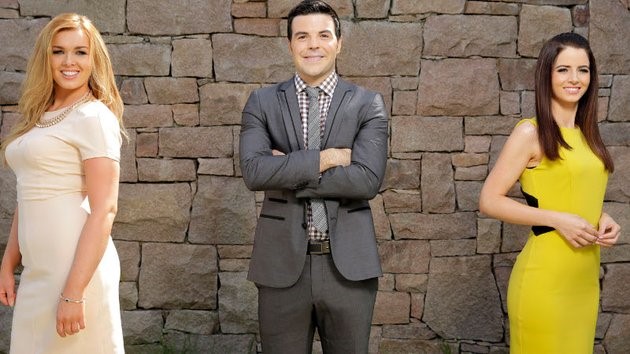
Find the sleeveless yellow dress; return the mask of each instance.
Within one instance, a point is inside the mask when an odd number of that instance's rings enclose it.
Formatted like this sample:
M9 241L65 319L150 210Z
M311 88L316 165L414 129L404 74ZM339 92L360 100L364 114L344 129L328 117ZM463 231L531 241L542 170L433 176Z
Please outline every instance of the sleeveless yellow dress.
M573 354L592 353L598 312L600 249L596 244L576 249L567 242L564 237L552 228L543 226L534 226L522 251L518 256L509 281L508 292L508 312L510 328L510 349L512 354ZM551 161L545 158L536 167L526 169L520 177L521 188L529 206L577 214L597 228L601 214L608 175L601 160L591 151L579 128L561 128L562 136L572 149L559 148L561 159ZM536 126L536 119L523 119L518 124L528 121Z

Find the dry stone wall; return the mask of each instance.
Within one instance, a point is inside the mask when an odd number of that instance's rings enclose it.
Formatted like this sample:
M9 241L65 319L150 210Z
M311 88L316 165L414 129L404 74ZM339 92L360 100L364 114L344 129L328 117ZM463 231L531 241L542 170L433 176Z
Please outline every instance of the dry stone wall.
M391 116L388 169L381 193L371 201L385 275L380 280L371 336L370 353L508 353L509 331L505 304L507 283L514 259L526 240L527 227L505 224L479 214L477 200L482 183L516 121L534 114L533 73L537 54L543 42L560 31L573 31L590 37L600 70L599 106L602 135L617 165L606 194L605 209L621 223L624 230L619 246L602 251L600 312L594 353L622 354L630 347L630 67L630 1L621 0L330 0L342 18L343 48L336 68L343 77L382 93ZM287 12L298 0L70 0L66 1L0 0L0 136L5 136L17 119L16 106L27 60L37 33L55 15L66 10L82 13L93 19L107 42L125 105L125 119L130 139L123 147L119 211L113 231L122 266L120 290L127 353L258 353L256 286L245 280L261 194L248 191L241 180L238 159L239 115L251 90L289 78L294 73L285 38ZM4 167L0 171L0 251L4 249L16 199L14 175ZM11 309L0 307L0 352L8 352ZM517 187L509 194L522 199Z

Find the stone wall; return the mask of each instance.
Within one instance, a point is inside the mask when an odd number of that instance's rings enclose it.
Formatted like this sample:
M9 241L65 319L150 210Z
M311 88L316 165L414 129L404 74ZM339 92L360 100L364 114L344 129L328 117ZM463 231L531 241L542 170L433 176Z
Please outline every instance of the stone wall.
M561 31L574 31L591 38L600 69L600 116L602 133L618 168L610 180L604 208L621 222L624 232L619 246L602 251L602 295L595 353L626 353L630 345L630 82L630 2L626 0L331 0L342 18L344 44L337 71L347 79L383 93L391 114L388 171L381 193L372 201L385 277L380 278L371 344L371 353L507 353L506 285L514 259L525 241L527 228L502 223L479 214L476 202L482 183L517 119L534 115L533 68L542 41ZM203 353L254 353L258 350L255 286L245 280L260 194L249 192L241 181L238 160L239 114L251 90L288 78L293 72L286 41L286 14L297 0L110 0L70 0L64 1L0 0L0 132L3 136L18 117L15 111L26 63L34 38L51 16L63 11L78 11L92 18L105 35L126 107L125 118L131 141L124 145L119 210L113 233L122 263L121 299L125 337L128 353L196 352ZM0 250L4 248L15 203L14 176L4 168L0 172ZM0 352L7 352L11 311L0 307ZM512 195L521 198L517 188Z

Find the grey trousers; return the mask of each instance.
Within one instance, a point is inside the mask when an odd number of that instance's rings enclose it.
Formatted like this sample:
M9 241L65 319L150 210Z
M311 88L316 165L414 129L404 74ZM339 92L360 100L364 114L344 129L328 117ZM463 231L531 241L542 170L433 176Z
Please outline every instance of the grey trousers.
M263 354L311 354L315 328L317 328L325 354L367 354L368 348L371 322L378 285L377 277L361 281L351 281L344 278L337 270L330 255L308 255L300 278L293 286L286 288L271 288L258 285L259 320Z

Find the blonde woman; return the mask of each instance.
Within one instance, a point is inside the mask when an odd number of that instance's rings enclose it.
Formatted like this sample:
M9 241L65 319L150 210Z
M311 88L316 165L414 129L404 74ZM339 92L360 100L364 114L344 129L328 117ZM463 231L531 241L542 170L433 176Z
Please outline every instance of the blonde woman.
M10 353L124 353L119 307L118 288L120 272L119 260L110 233L117 207L120 150L123 132L122 121L123 104L116 87L108 53L99 32L86 17L75 14L61 14L51 20L38 36L28 67L19 106L22 119L3 143L2 147L6 161L16 174L18 203L0 270L0 303L14 307ZM24 266L20 279L19 288L15 288L14 271L20 263Z

